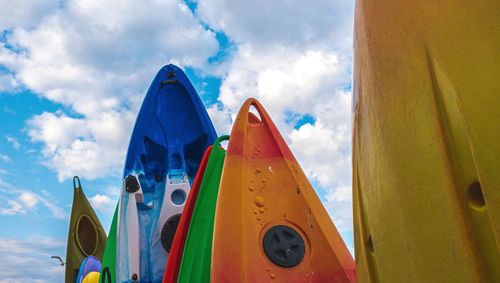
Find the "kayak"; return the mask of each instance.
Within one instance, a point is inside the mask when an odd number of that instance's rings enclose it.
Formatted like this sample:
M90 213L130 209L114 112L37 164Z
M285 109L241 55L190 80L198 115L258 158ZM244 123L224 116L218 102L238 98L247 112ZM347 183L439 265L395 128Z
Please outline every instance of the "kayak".
M215 213L219 188L220 180L226 154L225 150L221 147L220 143L229 139L229 136L225 135L218 138L214 143L202 181L199 194L194 209L186 240L179 272L178 283L184 282L188 283L193 282L210 282L210 275L213 235L213 230L215 218Z
M278 130L267 113L256 99L248 99L240 109L231 132L219 189L215 219L210 278L212 282L355 282L354 261L328 214ZM258 114L249 113L251 106Z
M100 260L93 256L88 256L82 261L77 278L76 283L82 283L83 281L89 273L94 272L99 273L101 270L101 264Z
M500 104L500 2L496 0L474 1L431 0L419 1L360 0L356 2L355 23L354 90L353 173L355 245L357 274L359 282L500 282L500 120L499 116Z
M97 283L99 282L99 278L100 274L99 272L91 272L87 274L83 280L82 283Z
M179 269L184 249L186 238L196 202L199 194L200 187L206 168L209 156L212 150L212 146L209 146L204 154L197 173L193 182L193 184L187 200L172 244L162 283L176 283L178 277Z
M168 256L178 223L190 189L192 181L196 173L205 150L217 137L214 128L198 94L183 71L174 65L167 65L160 70L154 79L144 99L135 124L126 157L118 214L117 275L117 282L161 282L163 277Z
M93 256L98 259L102 259L104 248L106 244L106 235L100 222L92 207L86 197L79 178L76 175L73 179L74 193L69 227L66 256L65 283L74 283L77 281L80 268L82 263L86 257Z
M108 235L104 252L102 264L102 269L100 279L100 283L112 283L116 282L116 274L115 276L116 268L116 247L117 227L118 209L118 205L117 205L114 213L111 226Z

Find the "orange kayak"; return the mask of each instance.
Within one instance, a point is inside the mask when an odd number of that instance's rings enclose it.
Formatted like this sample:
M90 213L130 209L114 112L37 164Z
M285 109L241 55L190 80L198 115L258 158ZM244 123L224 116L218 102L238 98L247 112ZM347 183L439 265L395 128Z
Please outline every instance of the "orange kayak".
M215 219L211 277L211 282L355 282L355 270L353 259L317 195L305 176L299 165L269 116L257 100L249 98L243 105L238 114L231 133L220 186ZM259 117L249 112L251 105L257 110Z

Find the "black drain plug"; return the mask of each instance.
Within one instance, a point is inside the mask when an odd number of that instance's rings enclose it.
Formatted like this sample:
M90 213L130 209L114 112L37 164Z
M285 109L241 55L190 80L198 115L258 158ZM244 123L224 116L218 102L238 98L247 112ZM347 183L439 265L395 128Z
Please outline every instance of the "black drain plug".
M303 260L305 252L305 245L303 240L299 233L290 227L283 225L277 225L269 229L265 234L263 240L263 248L268 258L275 264L282 267L292 267L297 265Z

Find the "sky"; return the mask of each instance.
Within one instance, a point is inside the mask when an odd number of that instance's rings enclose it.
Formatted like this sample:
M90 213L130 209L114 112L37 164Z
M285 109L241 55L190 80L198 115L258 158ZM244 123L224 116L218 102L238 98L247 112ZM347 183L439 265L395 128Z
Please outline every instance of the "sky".
M64 270L50 255L65 257L66 241L73 194L72 176L80 176L84 190L107 231L118 198L125 153L138 109L153 77L163 65L173 63L184 69L200 95L219 134L228 134L241 104L247 97L255 97L263 104L284 137L335 223L351 252L353 247L351 171L351 129L353 0L318 0L314 1L264 0L243 1L221 0L143 0L139 1L99 0L32 0L18 1L0 0L0 126L0 255L0 283L23 282L63 282Z

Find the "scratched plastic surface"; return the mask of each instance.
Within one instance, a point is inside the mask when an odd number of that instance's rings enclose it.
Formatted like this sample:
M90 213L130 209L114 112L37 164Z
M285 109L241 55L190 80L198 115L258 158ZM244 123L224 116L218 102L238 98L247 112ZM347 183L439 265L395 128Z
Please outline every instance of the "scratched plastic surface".
M500 41L500 0L471 1L431 0L361 0L356 2L355 23L355 61L354 76L355 112L353 138L353 174L355 221L355 247L358 281L363 282L500 282Z
M231 133L220 186L215 219L212 259L211 282L355 282L354 261L338 232L315 192L274 124L259 102L250 98L242 106L237 116ZM305 253L301 262L292 267L282 267L274 263L267 257L263 248L263 236L272 227L281 225L286 226L296 231L305 242ZM251 106L255 107L260 117L248 112Z

